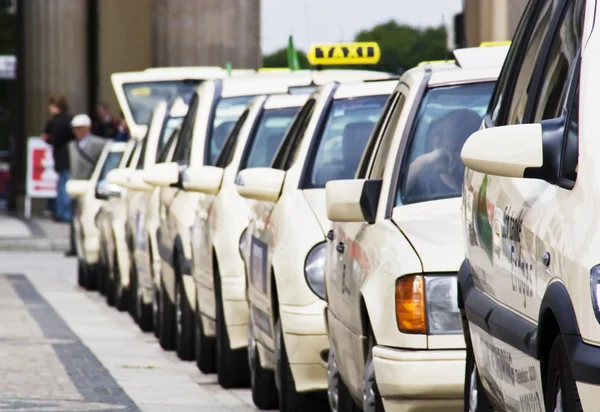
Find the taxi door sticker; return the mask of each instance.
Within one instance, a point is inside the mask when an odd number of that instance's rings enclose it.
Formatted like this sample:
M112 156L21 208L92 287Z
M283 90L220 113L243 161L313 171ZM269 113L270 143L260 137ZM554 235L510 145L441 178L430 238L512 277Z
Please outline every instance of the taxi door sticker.
M380 48L376 42L360 42L358 43L346 43L332 44L312 45L308 52L307 57L310 64L314 66L323 65L329 65L376 64L380 61L381 53Z
M543 399L543 392L541 384L541 371L539 362L535 359L499 340L491 336L473 323L469 323L469 329L471 333L473 349L480 377L489 395L507 411L512 412L544 412Z

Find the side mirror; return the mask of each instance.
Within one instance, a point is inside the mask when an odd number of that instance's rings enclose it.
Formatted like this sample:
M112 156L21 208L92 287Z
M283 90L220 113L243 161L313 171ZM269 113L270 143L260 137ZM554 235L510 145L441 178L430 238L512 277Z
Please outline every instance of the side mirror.
M481 173L499 176L520 178L527 177L537 177L544 162L544 142L542 130L542 124L524 124L494 127L480 130L471 135L466 141L461 152L461 158L466 167Z
M66 190L68 194L72 197L81 197L86 193L90 186L90 180L68 180L66 186Z
M236 179L237 190L240 195L246 198L272 202L276 202L280 196L284 181L286 172L281 170L270 168L251 168L240 171Z
M220 189L222 183L224 172L223 168L211 166L202 166L200 167L190 167L183 172L183 188L188 191L205 193L210 194L216 194Z
M334 222L363 222L374 223L380 194L382 185L382 180L372 180L358 179L356 180L343 180L329 181L326 185L326 206L328 219Z
M125 168L117 168L117 169L110 170L106 176L106 180L111 184L120 186L127 187L128 183L129 176L130 170Z
M107 200L111 197L120 197L121 193L119 186L110 183L106 180L103 180L98 183L96 187L95 194L96 199L103 200Z
M143 180L149 185L161 187L169 187L178 183L179 179L180 167L178 163L174 162L168 163L160 163L152 165L144 171Z
M131 170L127 177L128 177L127 187L134 190L149 192L153 190L155 187L148 184L144 181L144 170Z

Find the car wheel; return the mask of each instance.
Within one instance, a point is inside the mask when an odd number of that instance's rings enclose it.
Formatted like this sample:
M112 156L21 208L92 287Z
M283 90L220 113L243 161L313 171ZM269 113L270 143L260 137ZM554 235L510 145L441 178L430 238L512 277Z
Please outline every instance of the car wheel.
M78 262L77 273L78 271L78 285L83 288L87 289L88 282L87 284L87 278L88 266L83 260L79 259Z
M135 298L136 316L138 325L142 331L147 332L151 331L153 326L153 309L152 305L144 303L143 298L142 288L138 280L137 284L137 288L135 290L136 295Z
M132 291L132 297L134 293L137 294L138 285L137 276L137 272L133 260L130 266L130 279L129 290ZM132 304L128 305L128 309L129 313L136 323L138 323L137 305L132 301Z
M112 287L113 301L116 308L120 311L125 311L127 306L127 292L123 286L121 280L120 268L118 262L117 253L115 249L114 258L114 266L113 270L114 276L112 280Z
M195 317L195 354L196 364L199 370L204 373L207 374L216 372L216 364L215 359L216 349L215 345L216 341L214 337L209 337L205 334L199 308Z
M160 292L155 284L153 284L153 290L152 311L152 315L153 331L156 338L160 338Z
M573 412L579 412L583 411L577 388L576 383L573 377L564 341L560 333L554 340L548 361L547 375L545 393L545 405L547 411L560 412L564 411ZM538 402L541 410L541 401L537 399Z
M171 350L175 349L175 307L168 294L163 280L161 279L159 314L160 322L159 339L161 347L166 350Z
M326 394L319 392L300 393L296 391L293 377L286 350L281 327L281 321L278 319L275 326L275 355L276 359L275 376L276 385L278 389L280 412L303 412L308 410L313 411L328 411L329 407Z
M493 412L493 408L482 385L474 355L472 347L468 342L467 345L467 350L465 368L464 399L464 412Z
M183 360L193 360L195 354L194 349L194 344L193 340L194 336L194 324L193 322L194 316L185 292L183 289L183 281L179 280L176 284L176 351L179 358Z
M375 341L373 336L369 336L367 359L365 363L365 370L363 390L363 412L382 412L384 411L382 399L379 393L375 377L372 350L375 345Z
M275 378L274 371L265 369L260 364L259 354L251 320L249 320L249 327L248 363L250 371L250 377L253 401L257 408L261 410L277 409L278 403L277 392L277 388L275 384Z
M350 394L349 391L340 375L335 354L333 347L331 347L328 356L328 399L331 412L360 412L359 406L355 403Z
M224 315L223 302L219 279L217 276L214 283L215 294L216 314L216 348L217 366L216 366L219 384L224 388L230 388L244 386L248 386L250 382L250 374L247 359L248 359L247 348L233 349L231 348Z

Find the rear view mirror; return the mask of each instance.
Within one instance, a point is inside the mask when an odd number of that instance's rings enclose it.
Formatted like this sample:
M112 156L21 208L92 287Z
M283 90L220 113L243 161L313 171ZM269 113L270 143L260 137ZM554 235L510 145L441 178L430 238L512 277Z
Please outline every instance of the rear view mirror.
M144 172L143 180L149 185L161 187L169 187L179 182L179 164L175 162L171 162L169 163L161 163L155 164L147 168Z
M328 219L334 222L363 222L374 223L382 184L382 180L372 180L359 179L355 180L339 180L329 181L326 185L326 203Z
M146 183L144 179L144 170L131 170L128 176L127 187L133 190L143 191L147 192L152 191L155 187Z
M205 193L210 194L216 194L220 189L223 179L224 169L212 166L202 166L200 167L191 167L185 170L183 174L183 188L188 191Z
M281 170L270 168L251 168L240 171L236 179L237 190L240 195L246 198L272 202L276 202L280 196L284 181L286 172Z
M95 195L96 199L103 200L107 200L111 197L120 197L121 193L119 186L110 183L106 180L101 180L96 186Z
M79 197L84 196L90 186L90 180L68 180L66 186L66 190L70 197Z
M125 168L118 168L112 170L107 173L106 179L110 184L118 185L123 187L127 187L130 170Z

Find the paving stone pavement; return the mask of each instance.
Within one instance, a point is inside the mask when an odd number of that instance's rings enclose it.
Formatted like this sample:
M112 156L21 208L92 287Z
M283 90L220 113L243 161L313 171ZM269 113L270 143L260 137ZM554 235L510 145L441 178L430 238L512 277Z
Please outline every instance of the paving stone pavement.
M125 411L160 412L217 411L246 412L254 411L249 390L224 390L217 384L215 375L205 375L198 371L194 363L180 361L173 352L163 352L152 334L142 333L128 315L109 308L98 293L84 291L77 287L75 280L76 262L57 253L43 253L0 252L0 374L0 411Z

